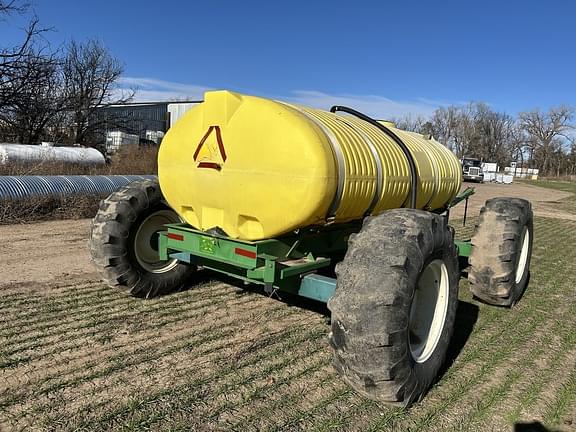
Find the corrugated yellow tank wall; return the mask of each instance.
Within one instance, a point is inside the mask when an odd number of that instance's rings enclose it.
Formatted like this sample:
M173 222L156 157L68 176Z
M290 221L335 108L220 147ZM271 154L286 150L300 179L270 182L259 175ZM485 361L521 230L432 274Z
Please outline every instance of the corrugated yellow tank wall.
M224 91L206 92L204 102L193 108L171 128L163 140L159 154L159 176L161 188L168 203L191 225L202 230L218 227L232 237L253 240L271 238L306 226L345 222L408 204L410 187L409 169L405 156L395 142L376 127L357 118L286 103ZM462 179L460 162L451 151L436 141L417 134L403 131L387 126L404 141L414 158L419 176L417 208L432 210L443 208L459 191Z

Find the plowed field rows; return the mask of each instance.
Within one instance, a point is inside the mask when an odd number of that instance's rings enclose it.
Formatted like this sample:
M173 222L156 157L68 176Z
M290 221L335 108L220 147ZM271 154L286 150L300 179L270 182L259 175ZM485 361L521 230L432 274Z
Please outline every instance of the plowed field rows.
M295 304L268 297L255 289L246 290L208 278L183 292L148 301L139 300L103 285L93 274L36 282L0 284L0 431L19 430L218 430L257 431L330 430L453 431L514 430L515 425L537 421L554 430L576 430L576 220L536 217L531 281L519 305L510 310L491 307L472 299L464 279L461 284L456 332L443 375L423 400L408 411L390 409L360 397L342 382L331 366L331 355L326 336L329 329L327 311L307 303ZM457 227L459 238L468 236L473 226L473 219L465 228ZM570 198L563 205L562 212L574 211L574 201ZM33 253L33 241L21 243Z

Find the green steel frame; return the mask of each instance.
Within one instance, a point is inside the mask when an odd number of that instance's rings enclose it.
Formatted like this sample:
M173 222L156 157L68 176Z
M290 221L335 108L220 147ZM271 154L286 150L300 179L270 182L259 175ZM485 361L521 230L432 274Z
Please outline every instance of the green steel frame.
M196 230L185 224L176 224L166 225L167 232L160 233L159 250L161 259L176 259L216 271L250 283L262 284L268 293L276 289L325 302L334 293L335 279L316 273L330 268L338 258L342 258L346 251L348 238L351 233L359 231L361 223L335 226L324 230L307 229L295 234L274 239L255 241L247 241L228 238L215 233L209 233Z
M330 277L330 267L343 258L347 248L347 241L350 234L360 231L361 222L342 225L336 225L321 229L303 229L293 234L277 238L257 241L249 241L233 239L214 233L199 231L186 224L166 224L167 232L160 232L159 245L160 260L175 259L225 274L246 282L263 285L268 293L279 290L326 303L334 293L337 279ZM466 259L470 256L471 245L469 241L455 241L460 258ZM454 199L446 210L464 200L474 193L473 189L469 188Z

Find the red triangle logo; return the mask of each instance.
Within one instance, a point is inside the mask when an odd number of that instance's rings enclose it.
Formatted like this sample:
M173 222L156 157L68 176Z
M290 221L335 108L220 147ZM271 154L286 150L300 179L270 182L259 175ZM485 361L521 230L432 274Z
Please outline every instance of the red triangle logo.
M195 162L198 162L200 152L204 146L207 140L214 131L216 135L217 148L223 163L215 162L214 159L215 159L212 151L210 151L210 156L207 161L206 158L202 158L199 162L197 166L199 168L209 168L214 169L220 171L222 168L222 164L226 161L227 157L225 150L221 132L220 127L216 125L214 126L210 126L200 141L195 151L193 158Z

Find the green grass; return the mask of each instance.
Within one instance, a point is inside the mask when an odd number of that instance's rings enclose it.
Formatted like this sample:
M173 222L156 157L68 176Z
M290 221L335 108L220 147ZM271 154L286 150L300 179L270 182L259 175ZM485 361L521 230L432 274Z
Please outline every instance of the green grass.
M137 300L93 282L79 287L48 287L45 292L11 292L0 302L0 430L76 430L137 431L144 430L331 431L364 430L369 431L512 430L517 423L539 421L551 429L567 429L576 422L576 304L574 300L576 281L576 221L536 218L531 282L525 295L514 309L496 308L479 303L469 294L466 281L461 282L460 299L465 310L478 316L459 316L457 324L461 330L466 322L474 323L470 332L459 335L465 343L444 374L423 400L407 411L366 400L349 388L330 367L331 356L326 337L329 328L322 314L228 286L208 283L197 288L151 301ZM455 224L459 238L469 237L475 222L471 219L465 228Z
M549 203L549 208L556 209L571 213L576 213L576 182L548 180L522 180L523 183L540 187L550 189L571 193L572 195L555 203Z
M546 180L519 180L523 183L541 187L558 190L571 193L576 194L576 182L564 181Z

